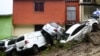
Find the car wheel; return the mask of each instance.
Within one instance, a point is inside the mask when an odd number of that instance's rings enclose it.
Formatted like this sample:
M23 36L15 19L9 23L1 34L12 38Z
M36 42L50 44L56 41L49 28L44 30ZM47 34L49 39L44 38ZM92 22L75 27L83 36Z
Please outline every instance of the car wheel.
M94 23L92 26L92 32L96 32L99 28L97 24L98 23Z
M34 54L38 53L39 50L37 46L35 44L33 47L33 52Z

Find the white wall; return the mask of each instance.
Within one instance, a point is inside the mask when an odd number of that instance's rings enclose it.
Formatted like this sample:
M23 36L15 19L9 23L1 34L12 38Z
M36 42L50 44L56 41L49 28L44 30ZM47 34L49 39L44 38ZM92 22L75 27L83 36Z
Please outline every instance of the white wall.
M79 0L80 3L83 3L83 0Z
M13 12L13 0L0 0L0 15L11 15Z

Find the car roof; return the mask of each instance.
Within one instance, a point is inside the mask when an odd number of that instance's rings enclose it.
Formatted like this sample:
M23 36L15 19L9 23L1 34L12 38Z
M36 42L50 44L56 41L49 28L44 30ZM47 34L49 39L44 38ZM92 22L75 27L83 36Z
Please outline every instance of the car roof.
M75 29L81 25L81 24L78 23L73 25L65 32L71 34Z
M60 26L56 23L54 22L51 22L47 23L56 28L57 28Z
M31 37L34 37L40 35L41 35L41 30L38 31L32 32L31 32L20 35L17 37L20 38L22 36L24 36L25 38L29 37L27 38ZM26 36L27 36L28 37L26 37Z

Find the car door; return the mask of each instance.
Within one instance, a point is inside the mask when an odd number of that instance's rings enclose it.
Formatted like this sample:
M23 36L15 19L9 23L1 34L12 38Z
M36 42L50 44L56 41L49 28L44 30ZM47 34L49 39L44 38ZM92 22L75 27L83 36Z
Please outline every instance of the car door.
M91 26L87 25L86 25L83 30L83 34L85 34L89 32L91 32L92 28Z
M83 33L82 35L83 29L85 26L86 25L82 25L78 27L73 31L73 34L72 32L71 36L74 40L78 40L82 37Z
M6 51L4 52L7 52L12 51L15 47L15 45L16 39L12 39L8 41Z
M23 49L25 45L25 43L24 36L20 36L16 41L16 46L18 51L24 50Z
M34 38L35 36L36 41L35 39L36 43L40 46L42 46L46 44L44 36L42 35L40 31L36 33L35 32Z
M0 51L6 49L3 47L6 47L5 44L6 41L0 41Z

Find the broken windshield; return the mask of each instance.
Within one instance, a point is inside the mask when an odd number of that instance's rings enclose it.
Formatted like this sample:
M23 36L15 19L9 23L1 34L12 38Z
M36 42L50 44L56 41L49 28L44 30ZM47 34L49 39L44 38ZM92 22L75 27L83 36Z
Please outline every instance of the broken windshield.
M62 40L67 40L67 38L68 38L70 34L66 33L64 33L64 37L63 35Z

